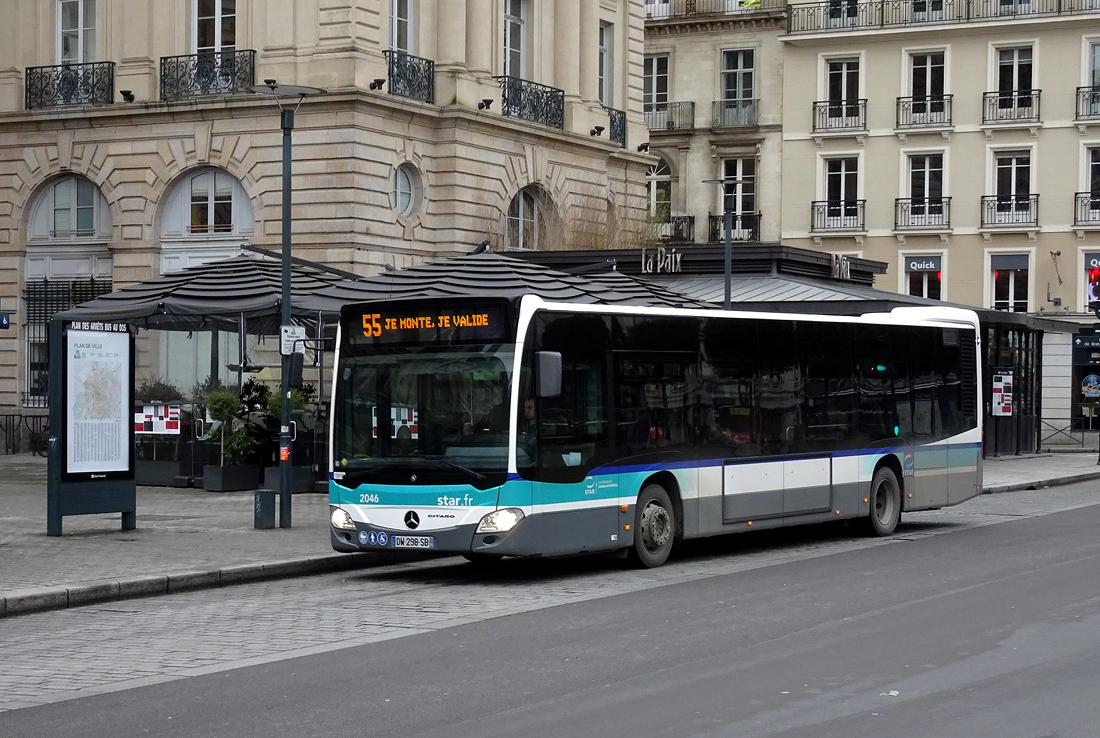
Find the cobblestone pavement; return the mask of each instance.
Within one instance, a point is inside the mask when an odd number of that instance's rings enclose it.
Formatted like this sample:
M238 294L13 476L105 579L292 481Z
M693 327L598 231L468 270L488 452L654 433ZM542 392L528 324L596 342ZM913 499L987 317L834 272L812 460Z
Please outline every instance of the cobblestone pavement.
M494 567L476 567L453 557L387 565L356 572L263 582L0 619L0 710L10 710L344 648L529 611L834 554L883 546L1082 507L1100 502L1096 483L1083 483L1043 490L984 496L947 510L907 515L897 535L887 539L860 538L840 525L738 535L691 543L661 570L629 571L613 559L593 557L551 561L505 561Z

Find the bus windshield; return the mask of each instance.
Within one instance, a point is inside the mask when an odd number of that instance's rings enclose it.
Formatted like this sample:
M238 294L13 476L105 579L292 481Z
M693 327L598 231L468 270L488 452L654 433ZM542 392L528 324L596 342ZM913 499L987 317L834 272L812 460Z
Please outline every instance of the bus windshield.
M452 348L400 351L384 348L365 353L353 352L342 355L336 374L333 468L354 483L382 480L391 473L416 474L421 482L450 480L459 475L465 483L485 482L487 473L504 473L507 468L509 417L508 410L514 349L511 345L470 345Z

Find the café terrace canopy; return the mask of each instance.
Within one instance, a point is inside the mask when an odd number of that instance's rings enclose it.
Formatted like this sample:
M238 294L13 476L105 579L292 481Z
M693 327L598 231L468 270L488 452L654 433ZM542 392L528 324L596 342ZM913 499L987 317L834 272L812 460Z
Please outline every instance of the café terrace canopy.
M337 273L299 263L291 265L292 315L296 323L313 327L335 324L343 304L376 300L460 296L466 295L512 297L533 293L549 300L625 305L714 307L644 280L614 272L576 276L493 252L448 259L360 280L348 279ZM258 255L243 254L232 258L211 262L126 287L74 307L55 316L62 319L124 323L141 328L165 330L237 330L243 322L250 334L277 334L281 306L281 261Z

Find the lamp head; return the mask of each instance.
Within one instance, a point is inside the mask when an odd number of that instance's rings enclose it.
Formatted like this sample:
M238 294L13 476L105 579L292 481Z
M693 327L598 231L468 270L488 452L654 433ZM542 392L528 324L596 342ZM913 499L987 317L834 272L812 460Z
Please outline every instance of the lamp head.
M591 131L590 136L597 137L601 135L605 129L603 126L596 125Z
M381 78L375 78L369 85L370 90L381 90L386 80Z
M639 144L637 148L638 152L648 152L650 147L649 142L644 142Z
M477 106L479 110L486 110L490 109L490 107L493 101L492 99L484 99L479 102Z
M131 103L135 101L135 98L131 90L120 90L120 94L126 103Z

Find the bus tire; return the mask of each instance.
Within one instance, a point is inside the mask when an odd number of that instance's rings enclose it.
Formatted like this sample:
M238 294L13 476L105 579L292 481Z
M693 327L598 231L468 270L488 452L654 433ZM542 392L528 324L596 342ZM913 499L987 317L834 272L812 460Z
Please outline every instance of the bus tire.
M668 492L660 484L649 484L640 493L635 510L634 533L634 542L630 552L630 561L640 568L655 568L665 564L674 545L676 526L675 512Z
M902 501L900 485L894 472L891 468L884 466L875 473L871 483L870 500L870 506L867 529L868 533L881 537L893 534L900 519Z

